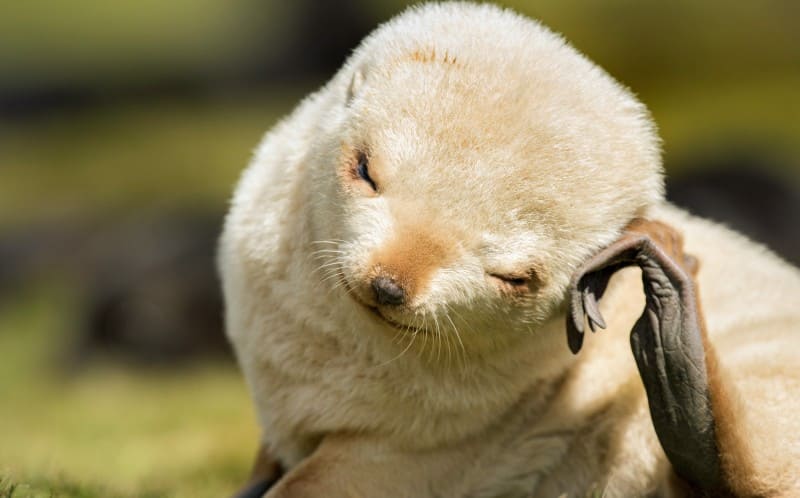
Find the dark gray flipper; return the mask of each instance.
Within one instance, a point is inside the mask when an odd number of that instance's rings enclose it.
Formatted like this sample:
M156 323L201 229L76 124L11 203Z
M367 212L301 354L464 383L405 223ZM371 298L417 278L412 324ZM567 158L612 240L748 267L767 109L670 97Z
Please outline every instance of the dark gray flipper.
M567 317L567 332L570 349L575 353L579 351L583 340L584 320L588 320L591 328L604 325L597 306L613 273L624 267L635 265L641 268L646 300L644 312L634 326L630 337L631 347L646 391L652 420L659 440L675 472L700 492L718 496L725 494L714 422L702 335L704 326L698 314L693 281L683 268L693 271L697 262L682 253L680 238L669 226L660 223L641 221L634 225L615 243L598 253L575 275L570 290L570 310Z

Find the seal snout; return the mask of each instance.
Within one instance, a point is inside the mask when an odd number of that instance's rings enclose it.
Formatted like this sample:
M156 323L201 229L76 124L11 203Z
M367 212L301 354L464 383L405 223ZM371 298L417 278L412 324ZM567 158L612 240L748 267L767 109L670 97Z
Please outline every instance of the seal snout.
M405 303L406 294L402 286L400 286L393 278L381 275L374 278L371 283L375 298L378 303L382 305L401 305Z

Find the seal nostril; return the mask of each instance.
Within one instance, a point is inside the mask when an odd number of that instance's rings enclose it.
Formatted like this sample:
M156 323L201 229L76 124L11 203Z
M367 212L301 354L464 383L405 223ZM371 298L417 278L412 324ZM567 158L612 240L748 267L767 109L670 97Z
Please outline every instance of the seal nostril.
M389 277L379 276L372 280L372 287L375 293L375 297L378 303L384 305L399 305L404 303L405 299L405 293L402 287Z

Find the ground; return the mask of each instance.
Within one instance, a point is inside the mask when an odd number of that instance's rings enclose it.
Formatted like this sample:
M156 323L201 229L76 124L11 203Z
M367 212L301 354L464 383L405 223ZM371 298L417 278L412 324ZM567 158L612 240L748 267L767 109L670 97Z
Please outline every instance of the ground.
M63 497L154 497L159 496L224 497L244 481L258 434L246 390L233 364L221 361L199 366L186 366L174 371L133 369L100 361L77 371L64 371L49 331L56 330L65 316L69 316L70 296L52 289L34 289L0 311L0 349L4 358L0 365L0 477L0 497L52 496Z

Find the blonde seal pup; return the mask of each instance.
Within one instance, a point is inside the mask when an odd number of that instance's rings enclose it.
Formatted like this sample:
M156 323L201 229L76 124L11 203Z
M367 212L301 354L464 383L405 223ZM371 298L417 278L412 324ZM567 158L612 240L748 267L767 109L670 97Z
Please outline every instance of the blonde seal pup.
M227 331L255 403L263 435L252 480L240 496L311 497L800 496L800 273L758 245L722 227L680 211L664 202L659 140L646 108L608 75L539 23L489 5L446 3L415 7L377 29L361 44L335 76L267 134L236 188L219 249L225 298ZM585 328L606 330L584 341Z

